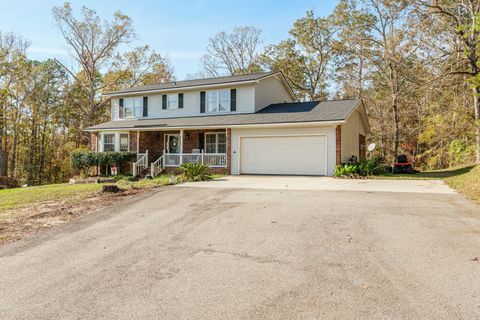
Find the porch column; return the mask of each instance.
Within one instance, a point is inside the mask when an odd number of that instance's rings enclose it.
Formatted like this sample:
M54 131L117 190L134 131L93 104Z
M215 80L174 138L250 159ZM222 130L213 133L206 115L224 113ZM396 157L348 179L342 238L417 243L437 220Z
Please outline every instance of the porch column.
M138 155L139 152L140 133L137 129L136 138L136 151Z
M182 128L180 131L180 164L184 163L183 162L183 141L184 131Z

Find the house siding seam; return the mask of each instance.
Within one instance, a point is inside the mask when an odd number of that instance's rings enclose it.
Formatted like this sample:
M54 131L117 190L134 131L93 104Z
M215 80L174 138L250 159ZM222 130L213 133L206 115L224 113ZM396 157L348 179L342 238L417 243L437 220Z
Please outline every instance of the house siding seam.
M289 102L293 102L293 100L287 89L284 85L281 80L276 77L270 77L259 81L259 82L255 87L255 113L271 104Z
M272 128L238 129L232 129L231 137L231 152L232 156L231 163L231 174L236 175L240 174L239 170L240 144L240 137L251 136L277 136L300 135L326 135L327 161L327 175L332 176L334 171L336 162L336 148L335 150L336 143L335 132L336 130L334 126L323 126L309 127L292 127ZM285 151L285 156L300 156L298 155L289 155L288 150Z
M348 162L349 158L353 156L359 157L359 136L360 134L365 136L365 131L359 110L356 110L347 118L346 123L342 124L341 133L341 162Z

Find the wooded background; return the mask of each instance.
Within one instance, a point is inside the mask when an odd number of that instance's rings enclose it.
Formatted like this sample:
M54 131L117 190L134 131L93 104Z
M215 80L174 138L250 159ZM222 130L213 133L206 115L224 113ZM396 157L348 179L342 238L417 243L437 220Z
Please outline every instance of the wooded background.
M479 62L480 38L480 0L341 0L330 16L320 17L309 11L295 21L286 40L273 44L263 43L261 30L253 26L241 26L212 36L206 46L206 53L201 59L202 70L188 78L258 72L271 70L282 71L299 99L303 101L330 99L359 98L365 100L372 130L369 141L379 145L372 156L381 156L391 163L400 152L410 155L420 169L436 169L480 162L480 66ZM89 136L82 130L88 126L110 119L110 101L102 93L121 88L175 80L173 69L167 58L145 45L128 52L119 52L120 45L134 41L135 33L131 19L119 11L106 20L100 18L94 10L83 7L77 15L69 3L52 9L55 22L77 65L73 68L57 60L33 61L25 55L30 42L18 34L0 32L0 161L6 163L0 176L14 177L22 183L37 184L64 182L72 175L68 157L73 150L87 147Z

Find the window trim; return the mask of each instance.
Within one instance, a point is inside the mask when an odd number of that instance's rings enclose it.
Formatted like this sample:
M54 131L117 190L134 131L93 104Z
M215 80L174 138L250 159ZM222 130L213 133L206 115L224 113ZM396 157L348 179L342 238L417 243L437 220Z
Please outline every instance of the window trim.
M211 154L226 154L227 152L227 141L226 139L227 137L225 132L205 132L204 135L205 135L204 140L204 149L205 147L204 153ZM214 144L206 142L208 141L207 137L208 135L212 135L215 136L215 152L208 152L207 149L207 145L210 144ZM219 144L225 144L225 153L223 153L219 152ZM225 143L219 143L218 135L224 135L225 137Z
M117 149L121 152L129 152L130 150L130 136L129 132L120 132L119 135L119 149ZM122 148L121 141L121 136L123 135L127 135L127 150L122 151L121 148Z
M109 131L107 132L103 132L99 133L98 144L98 148L99 152L130 152L130 143L131 141L130 132L126 131L119 131L113 132ZM105 151L105 135L113 135L114 137L114 150L112 151ZM128 135L128 143L127 147L128 147L127 151L120 151L121 147L120 145L121 141L120 137L123 133L124 134Z
M205 104L206 108L205 113L223 113L230 112L231 104L231 89L217 89L213 90L210 90L206 91ZM227 92L228 95L227 102L226 110L220 110L220 92L224 92L223 91ZM209 94L213 92L216 92L216 110L214 111L210 111L209 108Z
M128 119L133 119L142 118L143 116L143 97L141 96L135 96L133 97L127 97L123 98L123 117L121 118ZM127 110L129 110L129 108L132 112L132 116L127 116ZM141 104L139 106L135 106L135 102L137 99L140 103ZM139 111L137 115L135 115L135 111ZM131 106L128 106L129 103L131 103Z
M175 94L167 94L167 106L166 110L174 110L179 109L179 94L177 93L173 93ZM175 107L170 107L170 97L176 97L175 100Z
M103 133L102 136L102 151L105 152L114 152L116 149L116 134L114 133ZM113 136L113 142L107 144L105 137L108 136ZM113 145L113 150L111 150L105 151L106 148L105 147L106 145Z

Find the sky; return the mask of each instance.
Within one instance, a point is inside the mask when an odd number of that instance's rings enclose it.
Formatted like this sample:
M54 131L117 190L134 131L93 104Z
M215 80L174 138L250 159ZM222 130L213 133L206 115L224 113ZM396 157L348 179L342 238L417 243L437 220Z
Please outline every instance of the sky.
M200 70L199 59L206 50L209 38L221 31L228 31L237 26L254 26L262 30L263 45L276 43L287 38L294 21L304 15L306 11L312 9L318 16L325 16L332 12L338 0L298 0L294 1L270 0L165 0L159 1L147 0L116 0L78 1L70 0L71 5L77 13L83 5L95 10L102 19L111 20L114 12L118 10L131 17L136 34L136 41L120 49L128 50L138 46L147 44L160 54L168 56L172 64L176 78L181 81L189 74L194 74ZM29 40L31 44L27 52L29 58L40 60L54 57L70 66L73 62L68 53L66 44L53 22L52 7L63 5L64 1L44 0L0 0L0 32L13 32Z

